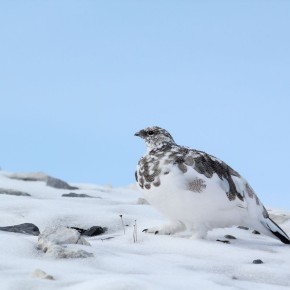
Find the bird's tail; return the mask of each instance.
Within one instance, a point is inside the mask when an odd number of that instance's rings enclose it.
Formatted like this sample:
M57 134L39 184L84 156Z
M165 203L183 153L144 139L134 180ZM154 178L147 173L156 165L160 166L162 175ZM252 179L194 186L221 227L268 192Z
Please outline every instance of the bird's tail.
M264 227L269 230L272 234L273 235L277 238L282 242L285 244L290 244L290 240L288 236L271 218L267 218L262 221L261 222ZM268 235L270 234L268 231Z

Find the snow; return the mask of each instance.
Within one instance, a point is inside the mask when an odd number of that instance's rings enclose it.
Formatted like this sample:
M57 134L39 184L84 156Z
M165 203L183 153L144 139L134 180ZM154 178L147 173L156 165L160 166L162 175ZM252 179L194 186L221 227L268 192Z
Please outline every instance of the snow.
M264 289L290 289L290 246L265 236L253 234L249 231L236 228L214 230L210 232L206 240L192 240L188 232L167 236L155 235L143 233L143 229L167 222L158 212L144 201L134 185L124 188L114 188L103 186L83 184L75 184L79 189L73 191L51 188L40 178L35 181L24 181L20 179L12 179L8 176L18 176L1 171L0 176L0 187L27 192L32 196L20 196L0 195L0 226L9 226L22 223L35 223L42 233L47 227L58 227L69 226L88 228L94 225L108 227L108 232L99 236L85 238L91 246L85 245L69 245L69 249L93 253L94 257L65 259L50 257L37 248L38 237L0 231L0 271L1 289L25 290L48 289L90 290L97 289L120 290L139 289ZM274 209L269 212L288 234L290 233L290 212ZM78 198L62 197L62 194L71 192L90 195L97 198ZM215 239L223 239L227 233L238 238L229 244L220 243ZM133 235L135 220L137 225L137 242L134 243ZM252 264L254 259L261 259L264 264ZM122 214L125 227L125 236L120 216Z

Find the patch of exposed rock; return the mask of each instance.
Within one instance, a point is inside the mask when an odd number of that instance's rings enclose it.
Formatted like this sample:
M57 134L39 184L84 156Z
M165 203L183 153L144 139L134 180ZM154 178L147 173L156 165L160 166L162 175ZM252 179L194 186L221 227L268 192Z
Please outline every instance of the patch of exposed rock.
M87 198L93 198L95 197L85 194L79 194L71 192L71 193L66 194L62 194L62 197L72 197Z
M70 185L66 182L62 180L48 175L42 172L31 172L29 173L20 173L6 174L7 178L25 181L41 181L46 182L46 185L52 187L59 189L76 190L79 188Z
M41 269L37 269L32 273L32 277L35 278L50 280L54 280L54 277L53 276L48 274L42 270Z
M48 176L47 180L46 185L52 187L59 189L78 190L77 189L79 188L77 187L71 186L67 183L59 179L52 177Z
M49 256L56 258L83 258L92 257L93 254L83 250L79 250L71 249L67 246L70 244L76 244L90 246L90 245L81 235L77 230L70 228L62 227L57 228L47 228L40 234L38 239L37 248L41 250Z
M106 232L107 230L107 228L106 227L96 226L92 226L91 228L87 229L87 230L76 227L71 227L69 228L77 230L81 235L92 237L93 236L95 236L100 235Z
M37 226L31 223L25 223L17 225L2 227L0 227L0 230L3 231L18 233L31 235L38 236L40 232Z
M20 191L11 189L8 189L0 188L0 194L12 195L17 196L31 196L31 195L25 192Z

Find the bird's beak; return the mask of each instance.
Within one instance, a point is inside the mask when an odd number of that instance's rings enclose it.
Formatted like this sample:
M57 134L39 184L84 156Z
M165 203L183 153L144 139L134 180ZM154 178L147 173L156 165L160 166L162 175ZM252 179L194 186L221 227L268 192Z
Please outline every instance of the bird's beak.
M134 136L139 136L137 137L143 138L144 134L144 130L140 130L140 131L135 133Z

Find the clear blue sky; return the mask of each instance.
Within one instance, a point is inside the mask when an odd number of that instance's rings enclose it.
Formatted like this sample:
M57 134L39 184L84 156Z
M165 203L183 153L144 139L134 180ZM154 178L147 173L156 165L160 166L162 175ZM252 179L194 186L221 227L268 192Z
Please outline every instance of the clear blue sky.
M139 158L146 150L141 140L133 136L136 131L149 125L158 125L170 131L177 143L206 151L224 160L242 174L252 185L265 204L290 209L289 167L290 161L290 139L289 135L290 117L290 1L254 1L179 1L160 0L110 1L60 1L7 1L0 1L0 49L1 151L0 166L6 171L42 171L70 182L84 182L122 186L134 182L134 169Z

